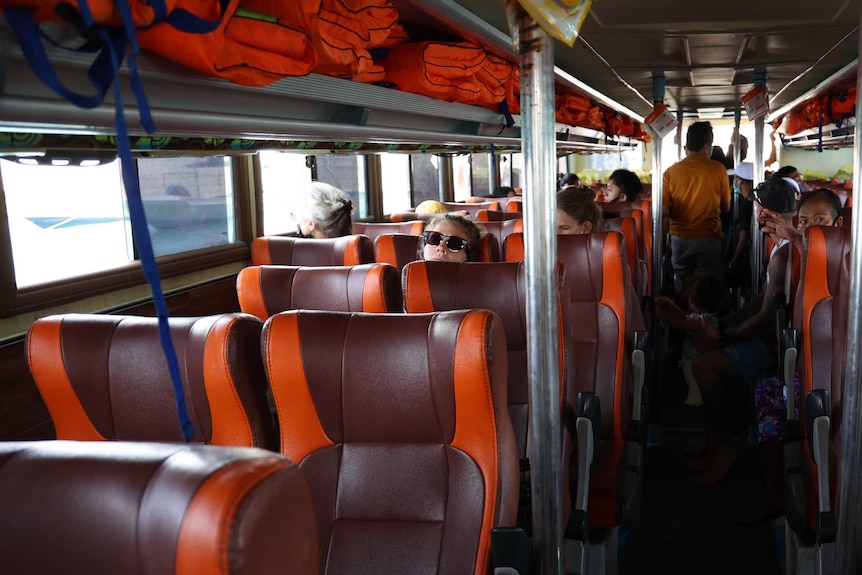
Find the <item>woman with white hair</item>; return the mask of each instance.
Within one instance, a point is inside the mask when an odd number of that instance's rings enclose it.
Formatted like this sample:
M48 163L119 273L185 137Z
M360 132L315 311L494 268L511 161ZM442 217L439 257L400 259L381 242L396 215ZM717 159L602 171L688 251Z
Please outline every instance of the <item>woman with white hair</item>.
M313 238L328 238L352 235L352 217L353 205L349 196L341 190L331 185L320 182L312 182L300 201L296 211L290 215L297 225L297 232L300 237Z

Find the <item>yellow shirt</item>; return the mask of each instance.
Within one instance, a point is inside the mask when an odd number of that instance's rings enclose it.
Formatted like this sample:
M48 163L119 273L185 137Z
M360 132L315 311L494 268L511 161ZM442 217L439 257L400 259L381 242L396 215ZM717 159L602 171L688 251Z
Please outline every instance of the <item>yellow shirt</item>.
M668 209L669 233L685 239L706 238L722 238L720 213L728 211L730 206L730 187L727 171L724 165L701 154L696 154L688 156L667 169L663 176L663 206Z

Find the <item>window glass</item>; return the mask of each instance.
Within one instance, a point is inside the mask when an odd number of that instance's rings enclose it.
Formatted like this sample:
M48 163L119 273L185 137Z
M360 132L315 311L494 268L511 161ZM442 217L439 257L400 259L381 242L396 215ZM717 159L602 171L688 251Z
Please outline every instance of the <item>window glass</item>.
M353 218L367 217L369 214L365 156L327 155L316 155L317 180L334 186L349 194L354 205Z
M524 165L524 158L522 153L513 153L511 157L511 186L514 188L523 188L524 182L523 183Z
M127 231L119 165L118 161L96 166L27 165L3 160L0 167L8 216L16 283L21 288L123 266L131 261L131 244Z
M119 160L99 165L76 165L24 164L7 161L0 162L0 167L8 216L16 283L21 288L107 270L128 264L136 258L130 220L124 194ZM202 158L144 158L136 161L143 203L155 255L159 256L234 242L236 238L230 166L226 158L213 156Z
M413 187L412 192L412 206L416 206L423 201L430 199L439 199L439 184L438 157L430 154L415 154L410 156Z
M230 159L224 156L205 156L207 157L145 158L136 160L142 200L150 232L154 253L157 257L236 242L233 190Z
M471 168L472 195L477 196L491 196L490 181L490 154L484 153L475 153L471 155L472 170Z
M402 212L411 206L410 179L410 160L407 154L384 153L380 155L381 160L383 204L383 212L387 214Z
M454 190L454 197L455 201L463 202L473 195L472 191L471 176L471 168L470 155L466 154L453 156Z
M512 154L501 154L499 157L500 185L512 187Z
M282 152L267 150L260 153L263 218L263 234L268 235L273 235L296 231L296 225L290 216L293 199L312 181L311 177L312 173L306 163L306 158L311 157L305 154Z

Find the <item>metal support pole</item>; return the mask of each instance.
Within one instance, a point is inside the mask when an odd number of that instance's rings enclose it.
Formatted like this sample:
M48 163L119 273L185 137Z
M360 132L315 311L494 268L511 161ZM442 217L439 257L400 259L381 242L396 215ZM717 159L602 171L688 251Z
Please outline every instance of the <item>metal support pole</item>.
M454 182L453 160L452 156L448 154L440 154L438 157L438 199L443 202L450 202L454 201L454 191L453 180Z
M739 228L739 215L741 207L741 202L746 201L741 194L734 193L732 196L732 238L731 255L738 244L741 230ZM737 108L734 114L735 136L733 140L733 167L738 168L742 160L740 125L741 121L741 109Z
M662 264L664 253L664 236L662 211L663 197L662 179L663 175L662 160L662 140L654 136L653 143L652 186L652 208L653 254L653 279L652 294L660 295L661 276ZM663 103L665 92L665 77L653 77L653 93L655 105Z
M859 523L862 501L862 464L860 450L862 398L860 391L860 377L862 373L862 356L860 331L862 327L862 307L852 304L848 306L848 327L845 357L845 372L842 392L843 396L842 421L840 436L842 457L839 462L838 477L838 507L839 511L834 562L834 573L857 573L861 565L859 554L862 549L862 541ZM851 224L852 242L850 280L848 297L850 302L859 302L862 295L862 225L859 218L852 218ZM858 133L854 139L854 174L853 191L862 189L862 149ZM862 110L862 90L857 93L856 110ZM862 41L860 41L859 51L862 52Z
M677 147L677 161L681 160L684 156L683 147L683 125L684 113L682 109L678 109L677 112L677 119L678 123L677 132L678 136ZM662 101L664 96L662 94Z
M742 153L741 144L742 140L740 131L741 119L741 109L737 108L734 113L734 123L736 130L736 134L734 138L733 145L734 146L733 163L734 167L737 167L742 160Z
M760 209L759 204L755 202L751 224L752 252L751 262L752 268L752 294L759 294L763 286L764 264L764 237L760 230L758 223L758 216ZM754 187L763 182L765 173L763 152L764 142L764 128L765 116L761 116L755 120L755 136L753 162L754 166ZM766 77L765 73L755 73L754 87L765 85Z
M532 540L536 573L543 575L559 575L563 573L562 445L561 430L558 308L556 274L557 255L556 220L556 157L554 95L554 53L552 40L521 7L510 7L517 12L520 58L523 153L525 161L524 213L528 344L528 369L530 392L530 436L532 445L531 470Z

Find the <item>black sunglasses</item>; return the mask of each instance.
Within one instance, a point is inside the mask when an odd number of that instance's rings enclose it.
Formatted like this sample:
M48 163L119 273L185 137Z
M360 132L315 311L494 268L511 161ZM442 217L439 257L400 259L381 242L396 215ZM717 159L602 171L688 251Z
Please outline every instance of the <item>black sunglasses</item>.
M446 248L451 252L458 252L467 248L468 244L467 240L457 236L448 236L435 231L424 231L423 236L424 240L427 245L434 246L440 245L441 241L445 241Z

